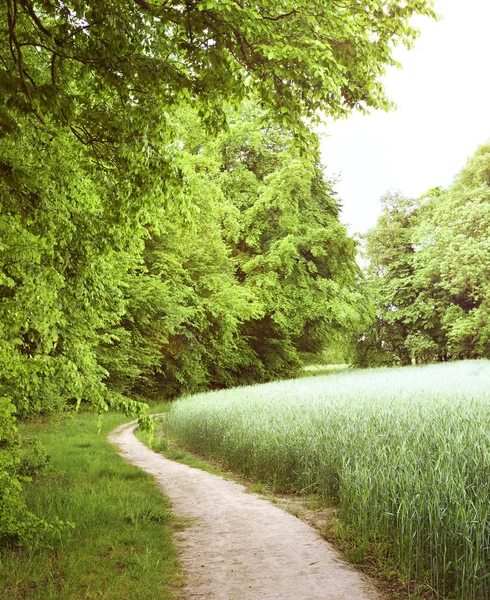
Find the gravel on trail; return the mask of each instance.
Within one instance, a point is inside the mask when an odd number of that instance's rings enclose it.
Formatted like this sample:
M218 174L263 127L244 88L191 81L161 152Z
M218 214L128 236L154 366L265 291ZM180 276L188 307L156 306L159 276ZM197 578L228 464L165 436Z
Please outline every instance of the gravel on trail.
M189 519L189 524L184 531L174 534L186 580L182 596L187 599L245 600L382 600L382 595L375 588L368 578L345 563L330 545L309 525L258 496L247 492L244 486L198 469L172 461L150 450L134 436L135 423L119 426L110 436L110 441L119 447L119 453L126 460L153 475L164 493L170 500L174 514Z

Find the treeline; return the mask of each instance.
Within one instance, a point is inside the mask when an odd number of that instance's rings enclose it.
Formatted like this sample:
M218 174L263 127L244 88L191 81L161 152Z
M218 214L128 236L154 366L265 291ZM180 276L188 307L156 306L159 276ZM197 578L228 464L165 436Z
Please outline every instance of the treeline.
M301 155L289 129L271 123L266 114L249 103L228 116L229 130L213 137L207 134L194 110L182 108L174 112L174 152L182 185L177 198L168 197L143 225L124 219L133 211L142 209L133 196L124 197L126 215L121 215L122 198L114 203L98 191L96 178L88 178L75 161L65 159L75 150L67 139L59 146L52 141L44 153L44 180L39 176L37 164L29 164L27 144L17 149L19 162L10 165L2 206L2 251L3 256L1 322L4 329L2 363L3 389L20 417L60 410L66 404L88 401L102 411L110 404L133 410L132 398L173 397L181 393L293 375L302 363L302 353L320 353L342 330L359 328L364 313L358 306L359 270L355 263L356 245L338 219L338 204L311 145L309 155ZM29 178L36 183L35 191L26 189Z
M301 155L289 130L271 123L266 114L249 104L229 116L229 130L213 137L207 136L194 111L180 109L177 114L180 163L188 215L178 206L167 206L164 218L147 227L140 264L127 271L122 288L124 312L118 324L110 329L96 353L107 374L106 381L110 389L134 398L171 397L188 392L293 376L302 364L304 355L318 354L343 331L359 330L366 318L358 303L359 270L355 262L356 246L338 219L338 205L329 181L325 179L318 159Z
M367 289L376 309L376 317L371 326L361 337L356 347L355 360L360 366L369 366L434 362L450 360L490 357L490 142L480 147L448 189L433 188L421 198L413 199L393 192L383 199L383 212L376 226L368 233L366 252L369 261Z

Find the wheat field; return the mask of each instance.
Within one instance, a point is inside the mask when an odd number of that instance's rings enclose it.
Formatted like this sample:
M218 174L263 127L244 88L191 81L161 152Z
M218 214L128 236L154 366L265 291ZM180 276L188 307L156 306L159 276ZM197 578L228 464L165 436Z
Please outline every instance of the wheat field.
M351 370L322 377L286 381L203 394L180 399L173 404L168 423L170 434L187 448L219 460L228 468L273 486L278 492L317 493L324 501L337 506L341 520L348 526L360 547L376 546L397 566L404 580L418 582L446 598L465 600L488 600L490 596L490 496L490 361L466 361L457 363L395 369Z

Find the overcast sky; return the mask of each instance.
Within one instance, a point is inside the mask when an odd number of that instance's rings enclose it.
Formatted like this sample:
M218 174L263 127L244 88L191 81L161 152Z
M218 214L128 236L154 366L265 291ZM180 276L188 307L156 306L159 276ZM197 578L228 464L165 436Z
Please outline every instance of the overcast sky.
M419 196L432 187L448 186L480 144L490 139L490 0L436 0L436 10L443 18L438 22L418 18L416 23L422 32L413 50L397 49L396 57L403 65L403 69L391 69L384 80L388 95L398 106L398 110L388 113L378 111L366 116L358 114L330 124L322 141L322 157L329 175L337 173L342 177L336 186L343 209L341 220L349 225L349 232L364 232L374 225L380 213L380 197L390 189L398 189L408 196Z

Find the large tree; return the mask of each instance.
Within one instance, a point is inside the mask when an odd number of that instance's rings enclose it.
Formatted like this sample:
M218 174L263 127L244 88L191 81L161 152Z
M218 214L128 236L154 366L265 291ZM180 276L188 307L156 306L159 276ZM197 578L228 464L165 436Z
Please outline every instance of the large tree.
M258 300L263 310L262 316L246 322L243 332L259 361L250 372L251 379L291 374L300 362L302 353L320 354L342 329L355 328L363 318L363 309L356 306L359 300L355 244L338 220L339 208L331 182L324 177L317 148L311 147L309 156L302 156L294 146L291 132L280 126L265 125L259 112L249 109L234 121L229 133L219 136L217 144L223 158L220 180L225 195L236 214L236 226L227 231L227 239L237 263L239 278Z

